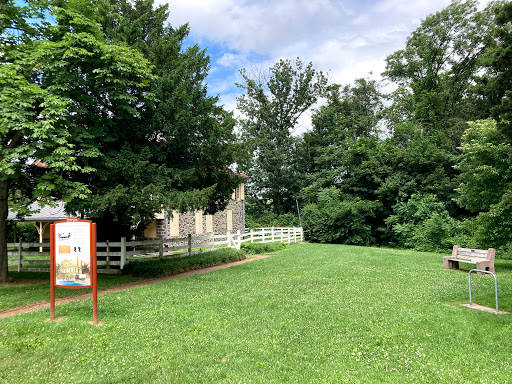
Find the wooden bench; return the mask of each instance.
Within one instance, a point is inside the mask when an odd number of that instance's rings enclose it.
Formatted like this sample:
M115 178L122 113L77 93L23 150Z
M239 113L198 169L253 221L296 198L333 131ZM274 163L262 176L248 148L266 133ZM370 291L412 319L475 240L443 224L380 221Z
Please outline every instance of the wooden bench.
M476 269L493 272L495 272L494 264L495 254L495 248L490 248L487 250L483 250L467 248L462 248L457 245L454 245L451 256L443 257L443 269L459 269L459 263L467 263L476 264Z

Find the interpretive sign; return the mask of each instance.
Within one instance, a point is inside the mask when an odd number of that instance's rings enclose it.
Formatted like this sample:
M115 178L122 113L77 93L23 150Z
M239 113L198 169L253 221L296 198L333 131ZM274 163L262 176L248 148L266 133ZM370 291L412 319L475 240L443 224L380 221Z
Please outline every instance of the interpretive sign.
M96 225L89 220L73 219L57 222L51 225L50 230L51 277L51 318L54 319L55 301L55 287L68 288L74 289L93 287L93 321L97 324L97 301L96 266Z
M83 288L92 286L91 275L91 222L80 221L78 222L66 222L55 223L55 252L56 274L56 286L61 287L81 287Z

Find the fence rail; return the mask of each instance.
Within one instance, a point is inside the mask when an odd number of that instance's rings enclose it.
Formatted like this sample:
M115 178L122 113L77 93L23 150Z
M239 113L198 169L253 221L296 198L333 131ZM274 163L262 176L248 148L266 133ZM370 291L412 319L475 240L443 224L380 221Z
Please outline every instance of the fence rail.
M128 241L124 238L117 242L111 241L97 242L97 259L98 273L105 274L119 274L127 263L157 259L177 257L205 252L224 247L240 249L242 243L247 242L293 242L302 241L304 237L302 228L273 228L246 229L243 234L240 230L235 233L228 232L224 234L212 234L201 236L189 236L181 238L158 239L137 241ZM15 243L8 243L8 258L9 270L21 272L50 272L50 243L25 243L21 242Z

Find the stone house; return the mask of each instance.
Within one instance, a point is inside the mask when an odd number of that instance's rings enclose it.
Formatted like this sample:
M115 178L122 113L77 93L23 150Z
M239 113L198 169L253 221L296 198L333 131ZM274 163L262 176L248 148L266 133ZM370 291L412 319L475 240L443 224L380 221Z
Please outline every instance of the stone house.
M170 212L162 212L156 215L154 220L148 225L144 232L144 237L148 239L163 237L164 238L179 238L186 237L189 233L193 236L199 236L213 233L218 234L224 234L228 231L233 232L243 232L245 228L245 191L244 187L247 176L240 173L241 182L234 191L225 209L212 215L207 215L200 211L180 213L176 211Z

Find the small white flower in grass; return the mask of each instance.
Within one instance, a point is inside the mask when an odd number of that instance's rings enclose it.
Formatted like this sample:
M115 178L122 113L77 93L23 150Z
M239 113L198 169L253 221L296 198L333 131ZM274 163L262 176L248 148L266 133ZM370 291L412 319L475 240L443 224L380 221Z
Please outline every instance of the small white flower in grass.
M120 300L121 299L118 295L117 299Z

